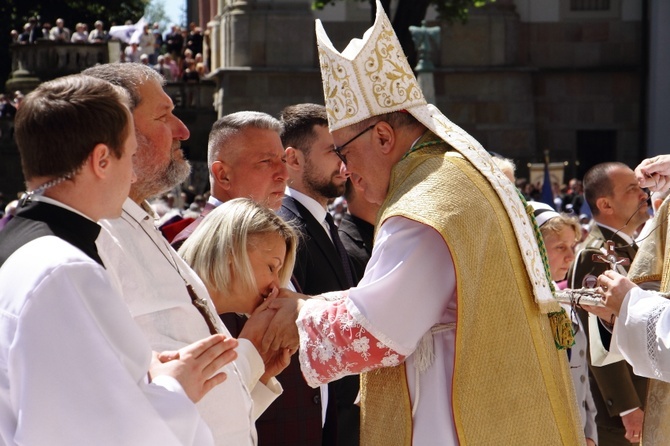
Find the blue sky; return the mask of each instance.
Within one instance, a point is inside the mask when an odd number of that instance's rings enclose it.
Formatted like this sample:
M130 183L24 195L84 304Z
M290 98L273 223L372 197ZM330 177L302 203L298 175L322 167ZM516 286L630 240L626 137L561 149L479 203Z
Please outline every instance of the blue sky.
M185 0L162 0L167 14L171 23L177 23L181 24L184 20L183 20L183 12L186 3Z

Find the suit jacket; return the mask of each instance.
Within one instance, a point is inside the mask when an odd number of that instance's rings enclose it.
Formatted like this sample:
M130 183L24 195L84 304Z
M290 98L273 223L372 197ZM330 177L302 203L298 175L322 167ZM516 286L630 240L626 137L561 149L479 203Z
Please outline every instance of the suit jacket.
M337 250L324 228L302 204L292 197L285 196L281 208L277 213L285 220L292 223L302 235L298 248L294 270L294 279L305 294L314 295L326 292L348 289L350 287ZM333 444L332 439L337 438L337 445L359 445L359 408L353 404L358 394L359 380L358 375L346 377L329 384L329 408L323 434L323 444ZM282 372L280 380L284 386L285 379ZM332 411L336 406L336 414L333 418ZM282 403L280 397L274 407ZM307 386L301 374L302 385ZM336 418L337 427L332 424ZM298 362L296 357L291 362Z
M207 202L203 210L199 216L191 223L174 237L171 242L172 247L177 251L184 242L195 230L202 221L207 214L217 207L209 202Z
M631 444L623 437L625 430L619 414L635 407L644 408L647 386L647 379L635 375L631 366L626 361L622 361L602 367L589 366L589 376L591 383L591 389L598 412L596 418L601 442L608 437L600 434L602 429L615 430L621 433L621 445ZM576 256L574 263L568 274L568 283L571 288L581 288L583 279L588 275L592 275L596 277L609 268L608 264L592 261L592 254L600 254L606 240L612 240L615 244L615 250L619 257L626 257L632 261L637 251L637 247L625 246L629 244L610 230L595 224ZM604 346L609 349L612 334L599 323L600 336ZM585 332L589 337L588 314L582 310L578 310ZM589 364L591 364L590 351L589 349Z
M358 282L363 276L367 263L370 258L372 250L374 237L374 225L371 224L349 213L345 213L338 228L338 232L341 240L346 250L349 255L354 269L353 270Z

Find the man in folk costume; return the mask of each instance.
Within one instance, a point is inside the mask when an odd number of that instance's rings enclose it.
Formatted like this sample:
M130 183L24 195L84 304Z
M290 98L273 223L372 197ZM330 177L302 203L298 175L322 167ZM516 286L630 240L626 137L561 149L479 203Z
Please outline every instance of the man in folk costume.
M569 288L594 287L593 281L612 266L600 260L606 250L608 242L612 242L614 252L619 259L616 267L618 272L625 275L631 262L636 257L637 247L633 239L636 229L648 219L647 204L648 195L640 187L632 169L619 161L596 164L585 173L583 181L585 198L592 212L595 223L578 251L567 277ZM638 443L643 422L647 379L637 376L627 362L608 360L611 341L611 326L607 327L612 317L605 315L600 319L581 310L577 311L589 340L589 378L597 410L596 421L599 441L603 444L624 446Z
M670 412L670 381L664 365L667 361L665 358L664 333L667 338L667 303L658 297L650 297L636 288L636 293L629 293L628 300L624 300L613 336L628 362L632 364L636 373L655 379L649 379L646 407L641 442L645 446L657 446L670 444L670 427L667 422ZM666 199L657 212L652 223L654 229L646 239L641 242L636 256L628 272L628 279L644 288L670 292L670 265L667 241L670 229L670 202ZM667 177L656 178L641 176L640 168L650 161L646 159L635 171L642 187L649 187L653 190L667 189ZM636 348L625 348L628 344Z
M316 30L329 125L339 155L369 201L380 204L373 253L359 286L310 299L282 290L282 298L266 303L278 312L263 344L274 349L299 334L301 370L313 387L351 374L367 372L361 377L361 445L386 445L585 444L565 355L556 345L568 346L572 342L556 327L567 320L552 293L529 214L512 183L504 176L478 142L426 102L386 15L378 1L375 25L340 54L332 46L319 20ZM290 329L297 314L298 330ZM277 332L287 336L269 338Z

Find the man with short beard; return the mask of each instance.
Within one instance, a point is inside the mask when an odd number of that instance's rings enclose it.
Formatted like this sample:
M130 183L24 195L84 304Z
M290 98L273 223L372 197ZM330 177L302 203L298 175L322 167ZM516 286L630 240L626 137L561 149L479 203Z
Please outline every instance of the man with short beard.
M169 190L186 179L190 172L190 164L184 159L180 144L189 137L189 130L172 112L174 108L171 98L162 90L164 79L152 68L140 64L125 63L101 65L85 70L83 74L104 79L127 90L131 99L131 110L135 126L138 148L133 163L137 177L124 204L121 218L101 221L103 229L96 243L110 273L116 280L132 316L143 331L155 351L174 350L215 333L230 334L218 318L205 286L195 273L175 252L154 226L156 216L146 200ZM254 423L257 417L281 392L281 386L273 377L281 370L265 369L264 358L259 353L260 337L264 333L267 320L264 313L249 320L239 335L238 359L222 369L227 375L227 380L197 403L200 414L211 429L217 445L257 445Z
M284 108L279 116L284 127L281 136L286 155L286 161L289 179L282 205L277 214L295 225L297 230L301 232L303 242L299 244L294 271L294 281L296 288L309 295L348 289L356 283L349 257L340 239L332 217L327 210L327 201L343 195L348 176L341 161L333 150L333 138L328 129L328 123L325 106L316 104L297 104ZM349 376L328 384L327 393L323 394L322 406L325 410L325 418L322 430L311 427L310 423L321 421L321 417L313 418L307 415L314 412L314 403L306 396L315 391L309 388L300 372L298 357L294 358L289 366L282 374L282 381L285 385L285 394L258 422L259 437L262 444L275 445L306 444L339 445L358 444L359 409L354 403L358 393L358 375ZM276 438L277 424L289 426L290 438Z

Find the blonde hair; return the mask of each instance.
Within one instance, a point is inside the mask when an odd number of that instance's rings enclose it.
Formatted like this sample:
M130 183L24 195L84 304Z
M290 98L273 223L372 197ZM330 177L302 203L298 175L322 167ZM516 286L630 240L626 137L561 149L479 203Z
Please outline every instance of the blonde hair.
M268 208L246 198L237 198L224 203L207 215L193 233L179 249L180 256L190 265L203 281L208 289L226 293L231 289L233 280L241 281L242 289L253 290L257 288L248 254L248 245L252 236L271 233L279 234L286 242L286 255L279 274L280 286L286 287L292 274L296 255L297 236L293 228ZM235 271L234 279L231 271Z
M540 230L544 240L549 234L557 234L562 231L566 227L571 227L575 233L575 241L579 241L581 238L581 226L576 217L561 213L557 216L549 218L545 223L540 226Z

